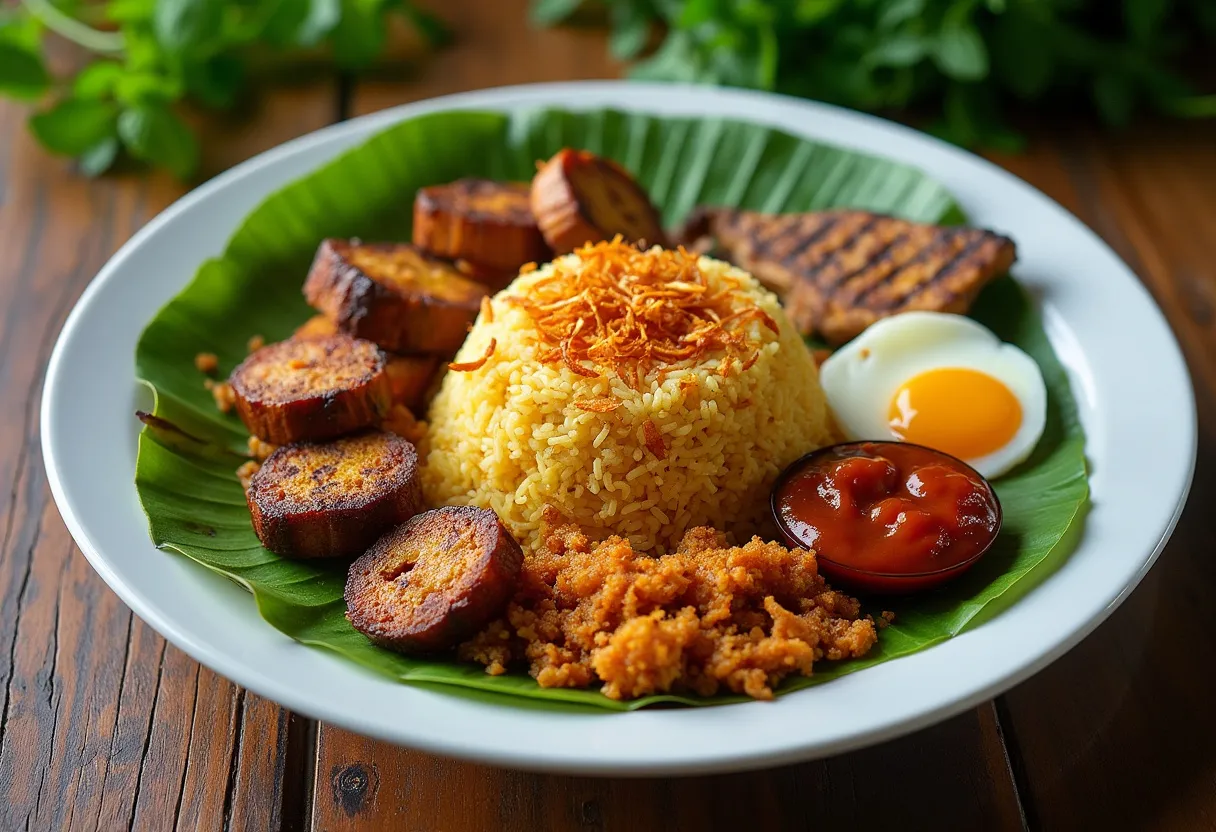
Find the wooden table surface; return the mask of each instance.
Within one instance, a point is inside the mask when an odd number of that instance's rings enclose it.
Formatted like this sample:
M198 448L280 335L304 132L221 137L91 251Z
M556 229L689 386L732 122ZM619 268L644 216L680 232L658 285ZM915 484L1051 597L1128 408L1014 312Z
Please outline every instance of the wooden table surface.
M1205 517L1216 497L1216 123L1152 125L1114 136L1087 127L1038 127L1027 154L996 160L1061 202L1109 242L1140 276L1170 319L1191 364L1202 424L1198 470L1189 505L1169 546L1140 589L1086 641L1033 679L969 713L897 741L819 762L736 776L635 780L532 775L446 760L377 742L296 716L205 669L165 642L114 597L76 549L50 497L39 448L38 417L43 372L56 335L75 300L108 256L185 188L163 176L124 174L90 182L39 151L25 132L21 108L0 105L0 477L7 487L0 566L0 829L209 829L626 830L726 828L965 829L1216 829L1216 713L1210 681L1216 658L1216 547ZM537 81L616 76L620 68L606 59L602 35L586 31L530 31L523 19L524 1L445 0L435 6L460 37L447 52L409 60L376 80L318 79L274 92L250 116L206 123L204 172L211 174L307 130L395 104L473 88Z

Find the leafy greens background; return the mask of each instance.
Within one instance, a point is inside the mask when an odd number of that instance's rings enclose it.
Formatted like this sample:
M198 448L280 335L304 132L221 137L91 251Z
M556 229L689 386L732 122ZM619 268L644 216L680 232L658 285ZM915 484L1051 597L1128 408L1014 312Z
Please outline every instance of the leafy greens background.
M532 0L532 19L543 26L600 10L611 26L609 48L618 59L642 59L630 73L645 79L722 84L783 92L865 110L923 109L938 115L935 130L953 141L1012 149L1020 145L1020 137L1006 128L1004 112L1019 103L1095 110L1108 124L1121 125L1146 108L1184 117L1216 116L1216 95L1199 95L1180 68L1189 54L1197 67L1216 38L1216 4L1209 0Z
M254 80L307 74L308 64L324 56L343 72L365 68L384 51L390 19L401 16L427 44L441 44L449 35L439 20L411 0L146 0L25 0L0 7L0 94L27 101L49 98L28 120L31 132L47 151L76 158L80 170L91 177L109 169L123 152L133 159L166 168L181 179L191 177L199 163L199 142L175 105L182 100L210 109L231 108L248 95ZM68 73L43 61L44 44L51 35L71 42L88 60L80 68L74 60Z
M136 375L155 392L155 413L186 433L150 427L140 436L136 483L153 540L239 582L251 591L265 620L289 635L402 681L457 686L467 695L539 700L548 706L630 709L663 701L703 704L738 700L653 696L626 703L614 702L596 692L540 688L524 674L489 677L479 667L446 660L412 659L370 645L344 618L344 565L288 561L259 546L234 469L243 461L246 433L236 417L219 413L192 362L198 351L215 352L225 373L245 356L248 337L284 338L310 314L299 291L319 239L332 235L394 240L409 239L412 196L418 187L468 176L528 179L537 160L568 145L614 157L637 175L672 224L700 203L731 205L770 211L797 211L846 206L882 211L925 222L958 222L962 213L944 189L915 169L754 125L713 118L677 119L613 112L532 111L509 115L481 112L445 112L402 122L268 198L236 231L223 256L204 263L193 281L150 322L137 345ZM860 661L818 664L814 678L790 680L781 690L794 689L929 647L1003 610L1067 554L1068 532L1087 498L1083 437L1068 383L1028 299L1012 279L1002 279L986 291L972 314L1002 337L1029 352L1042 368L1049 388L1048 430L1031 460L995 484L1005 513L1005 530L995 548L967 576L939 591L888 604L899 616L873 653Z

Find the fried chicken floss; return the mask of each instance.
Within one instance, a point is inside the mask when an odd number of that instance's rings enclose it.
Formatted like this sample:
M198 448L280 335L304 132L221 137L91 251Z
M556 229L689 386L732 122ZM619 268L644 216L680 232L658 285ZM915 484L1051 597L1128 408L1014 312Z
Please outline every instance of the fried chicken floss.
M863 656L877 640L874 621L860 615L859 601L829 588L818 573L815 554L753 539L742 547L729 547L720 533L705 527L689 530L675 553L656 558L635 551L629 542L615 536L595 545L567 519L548 511L541 547L525 559L520 588L504 616L459 648L460 657L486 664L489 673L503 673L511 661L525 661L542 687L588 687L598 680L606 697L626 700L654 693L686 691L709 697L724 687L760 699L772 699L774 687L791 674L811 675L814 662Z

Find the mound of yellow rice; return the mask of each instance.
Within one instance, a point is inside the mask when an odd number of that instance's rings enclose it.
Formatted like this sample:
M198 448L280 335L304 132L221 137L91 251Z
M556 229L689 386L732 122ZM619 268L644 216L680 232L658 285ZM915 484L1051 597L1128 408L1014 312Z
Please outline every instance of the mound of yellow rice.
M490 358L474 370L448 372L431 407L422 478L425 495L432 505L466 504L493 509L522 544L535 547L544 507L551 504L594 536L621 535L638 550L661 553L673 549L689 528L709 524L741 540L768 528L769 488L781 469L800 456L835 440L813 358L774 297L746 272L704 256L696 264L711 292L734 285L736 311L756 305L776 324L777 334L758 318L748 320L743 331L759 347L749 368L730 358L724 374L720 352L651 367L632 386L610 370L590 378L553 359L528 311L508 299L523 296L553 273L554 263L519 277L495 297L476 322L455 361L473 367L490 351ZM557 261L562 269L577 271L593 267L574 253ZM606 412L588 411L587 402L618 401ZM657 447L653 440L655 428L663 443Z

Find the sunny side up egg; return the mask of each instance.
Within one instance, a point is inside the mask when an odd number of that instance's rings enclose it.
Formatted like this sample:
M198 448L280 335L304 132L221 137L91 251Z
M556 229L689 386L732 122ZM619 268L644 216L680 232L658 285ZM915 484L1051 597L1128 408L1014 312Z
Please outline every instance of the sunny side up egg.
M1031 357L1013 345L1001 342L994 333L971 319L955 314L915 311L896 315L875 323L827 359L820 368L820 381L839 427L849 440L898 440L934 448L963 460L988 479L1001 476L1029 456L1043 433L1046 416L1046 388L1040 369Z

